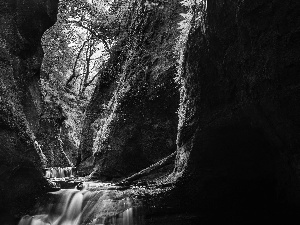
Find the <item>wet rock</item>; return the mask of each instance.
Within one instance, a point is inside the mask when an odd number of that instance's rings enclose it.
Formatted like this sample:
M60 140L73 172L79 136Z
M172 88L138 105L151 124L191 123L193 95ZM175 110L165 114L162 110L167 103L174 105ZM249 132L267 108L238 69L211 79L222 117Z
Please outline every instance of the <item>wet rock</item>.
M76 189L78 190L82 190L84 187L82 182L80 182L80 183L76 185Z
M39 130L37 135L37 139L39 142L47 159L47 167L69 167L73 165L65 151L65 143L69 139L65 137L62 131L64 127L64 122L67 118L67 117L62 108L60 104L53 100L45 103L44 106L43 115L41 115Z
M0 210L6 211L12 215L19 216L25 213L33 207L36 202L36 199L43 193L47 191L52 191L51 184L46 180L44 178L40 172L33 163L18 162L16 166L2 166L1 169L2 169L0 186L1 196L1 205Z
M47 186L47 182L43 178L41 169L43 165L42 161L44 157L36 141L36 135L39 125L39 116L42 112L41 95L39 85L39 72L43 56L43 52L40 40L44 31L54 24L56 20L57 6L58 0L42 1L36 1L32 0L26 1L16 0L8 1L0 0L0 7L0 97L0 163L1 167L0 178L0 205L6 209L16 211L25 209L33 203L35 198L33 197Z

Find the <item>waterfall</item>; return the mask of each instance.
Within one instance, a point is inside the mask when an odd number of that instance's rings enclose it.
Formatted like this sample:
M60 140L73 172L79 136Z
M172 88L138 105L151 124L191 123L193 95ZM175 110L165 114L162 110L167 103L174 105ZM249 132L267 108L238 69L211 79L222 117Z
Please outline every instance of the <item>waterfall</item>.
M79 225L80 221L82 206L83 200L83 196L82 192L74 190L61 190L54 194L55 195L60 196L56 204L51 204L44 209L40 209L42 213L38 215L34 216L25 216L20 220L19 225Z
M49 193L51 200L38 206L33 216L26 215L19 221L18 225L97 225L101 224L110 225L143 225L144 223L143 215L139 212L140 208L133 204L132 200L122 192L115 190L104 190L92 191L84 190L80 191L75 189L62 189L59 191Z
M65 168L57 167L52 167L48 168L45 168L45 177L48 178L59 178L70 177L74 177L74 168L72 167L63 167Z

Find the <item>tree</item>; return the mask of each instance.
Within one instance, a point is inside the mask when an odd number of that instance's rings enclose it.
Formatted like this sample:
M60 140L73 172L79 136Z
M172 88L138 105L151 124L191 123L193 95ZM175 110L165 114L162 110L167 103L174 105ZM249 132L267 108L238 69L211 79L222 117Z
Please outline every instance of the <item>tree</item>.
M43 72L42 81L43 92L46 101L56 101L60 103L68 118L65 123L69 130L69 135L78 147L81 124L85 108L94 90L98 77L98 72L105 64L110 54L110 50L115 43L126 34L126 20L129 3L121 0L105 0L101 1L83 0L60 0L58 19L57 23L50 29L45 34L43 38L43 46L45 54L44 60L42 68Z

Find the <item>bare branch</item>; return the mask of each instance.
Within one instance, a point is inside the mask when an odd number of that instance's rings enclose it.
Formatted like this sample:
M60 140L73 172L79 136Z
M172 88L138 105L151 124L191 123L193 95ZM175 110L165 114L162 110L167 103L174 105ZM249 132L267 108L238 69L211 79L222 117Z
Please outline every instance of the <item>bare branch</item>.
M98 73L94 76L93 77L93 78L84 85L87 87L95 80L95 78L99 77L98 76Z
M71 22L74 23L79 26L87 30L93 35L97 38L101 40L105 47L105 49L108 53L110 48L106 40L105 35L102 35L97 33L92 29L86 26L79 21L75 21Z
M84 42L81 47L77 55L75 62L73 66L72 74L67 81L65 85L65 86L69 86L71 81L79 75L76 75L76 69L80 55L81 55L81 53L83 50L87 42L88 41L84 41Z

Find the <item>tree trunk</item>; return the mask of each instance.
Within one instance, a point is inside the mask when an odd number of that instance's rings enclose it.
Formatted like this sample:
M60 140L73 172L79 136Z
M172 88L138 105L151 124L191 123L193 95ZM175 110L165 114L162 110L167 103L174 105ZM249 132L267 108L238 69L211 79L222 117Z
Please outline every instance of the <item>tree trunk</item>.
M126 184L127 185L140 178L148 175L152 172L161 168L169 164L173 163L174 160L176 155L176 152L173 152L173 153L166 157L154 164L144 169L137 173L136 173L129 177L124 179L119 183L117 184L122 184L122 185Z

